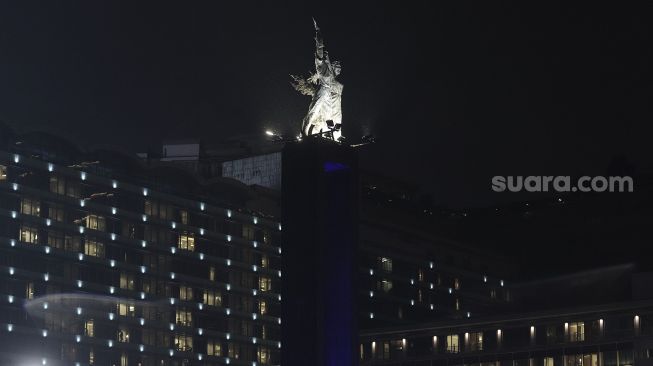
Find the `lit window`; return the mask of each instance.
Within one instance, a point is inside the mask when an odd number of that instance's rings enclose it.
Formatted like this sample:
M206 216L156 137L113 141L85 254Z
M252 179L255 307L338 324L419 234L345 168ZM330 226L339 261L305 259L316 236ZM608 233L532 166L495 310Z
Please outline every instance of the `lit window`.
M418 280L420 281L424 281L424 271L420 268L418 271Z
M220 341L214 340L208 340L207 343L207 355L214 356L220 356L221 354L221 345Z
M117 306L118 314L121 316L125 316L134 317L135 315L135 306L132 304L127 303L123 302L118 302Z
M84 246L84 253L87 255L97 257L104 258L105 255L104 244L93 240L87 239Z
M190 311L184 310L177 310L176 313L176 322L178 325L185 326L191 326L192 324L192 314Z
M453 283L453 285L454 289L459 290L460 288L460 280L458 278L454 278Z
M459 337L456 333L452 335L448 335L446 341L446 347L447 345L446 351L449 353L458 353L460 349L459 344Z
M378 268L384 271L388 272L392 272L393 262L392 264L392 259L384 257L378 257L377 260Z
M121 289L134 290L134 277L135 276L123 273L120 276L120 287Z
M554 358L552 357L544 357L543 362L543 366L554 366Z
M130 335L129 330L126 328L121 327L118 331L117 334L117 338L116 338L118 342L129 343Z
M23 214L36 216L40 216L40 201L36 199L25 198L21 198L21 213Z
M259 280L259 287L260 291L271 291L272 283L271 279L267 277L260 277Z
M572 323L569 323L569 339L571 342L584 341L585 336L584 329L584 322L576 322Z
M193 291L192 287L184 286L180 286L179 289L179 299L181 300L192 301L193 299Z
M259 303L259 312L262 316L263 315L267 314L267 304L265 300L260 300Z
M4 165L0 165L0 181L5 181L7 178L7 167Z
M261 267L263 268L267 268L269 265L269 259L267 255L263 255L261 258Z
M106 230L106 222L104 217L103 216L93 215L88 215L85 220L86 226L87 228L95 230L104 231Z
M207 305L216 306L221 306L222 304L222 297L220 292L212 290L205 290L203 296L203 303Z
M264 346L260 346L257 351L257 358L259 363L263 364L267 364L269 361L269 354L270 352L268 348Z
M482 351L483 349L483 333L481 332L474 332L468 334L468 342L469 350L472 351Z
M194 238L193 236L186 233L187 234L179 235L178 246L181 250L182 249L190 251L194 251L195 249L195 243Z
M38 230L37 228L26 225L21 225L20 232L20 241L21 241L29 243L37 243L38 241Z
M90 337L94 337L94 320L92 319L90 319L86 321L84 325L84 331L86 336Z
M192 336L187 335L183 334L179 334L181 335L176 335L174 341L176 350L179 351L183 352L184 351L188 351L192 350L193 346L193 341Z
M460 301L457 297L455 300L455 310L457 310L457 311L461 309L461 306Z
M30 300L34 298L34 283L30 282L29 281L26 285L26 299Z

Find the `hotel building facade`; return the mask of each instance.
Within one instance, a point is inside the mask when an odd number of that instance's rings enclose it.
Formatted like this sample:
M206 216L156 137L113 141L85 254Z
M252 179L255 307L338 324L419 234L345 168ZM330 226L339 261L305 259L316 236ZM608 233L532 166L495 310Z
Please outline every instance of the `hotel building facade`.
M395 365L428 366L443 365L498 366L617 366L650 365L653 361L653 300L618 303L526 313L516 313L495 317L484 317L474 320L467 319L454 322L443 321L396 328L368 330L362 332L360 348L361 365Z
M104 151L85 153L64 141L48 135L35 133L19 136L3 135L0 150L0 343L0 363L15 365L237 365L278 364L280 348L280 236L281 224L273 218L277 214L260 208L258 194L244 185L219 179L201 182L183 172L168 168L150 169L123 155Z

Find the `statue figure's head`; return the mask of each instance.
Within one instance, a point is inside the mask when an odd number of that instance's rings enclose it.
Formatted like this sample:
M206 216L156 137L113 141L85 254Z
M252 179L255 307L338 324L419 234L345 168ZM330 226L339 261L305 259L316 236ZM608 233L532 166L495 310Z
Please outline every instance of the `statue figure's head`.
M339 61L333 61L332 64L333 71L336 77L337 76L341 73L341 65Z

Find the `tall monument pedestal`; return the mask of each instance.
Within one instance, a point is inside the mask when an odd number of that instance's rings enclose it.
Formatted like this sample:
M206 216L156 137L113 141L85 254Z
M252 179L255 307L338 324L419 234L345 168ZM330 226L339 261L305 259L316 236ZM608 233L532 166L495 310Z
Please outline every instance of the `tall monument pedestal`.
M309 137L301 141L288 143L283 150L282 183L282 208L283 212L282 255L282 344L281 365L286 366L358 366L358 339L356 295L358 236L358 159L354 149L323 138Z

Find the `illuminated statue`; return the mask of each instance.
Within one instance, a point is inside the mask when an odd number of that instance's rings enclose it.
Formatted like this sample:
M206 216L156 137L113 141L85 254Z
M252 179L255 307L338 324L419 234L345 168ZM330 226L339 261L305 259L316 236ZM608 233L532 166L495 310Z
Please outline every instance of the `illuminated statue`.
M316 43L315 62L316 72L306 79L292 75L294 81L292 84L301 94L313 96L307 115L303 118L302 131L303 136L320 134L324 137L339 141L341 137L342 118L341 101L343 85L336 80L341 70L340 63L336 61L331 61L325 47L319 28L314 20L316 35L315 39Z

